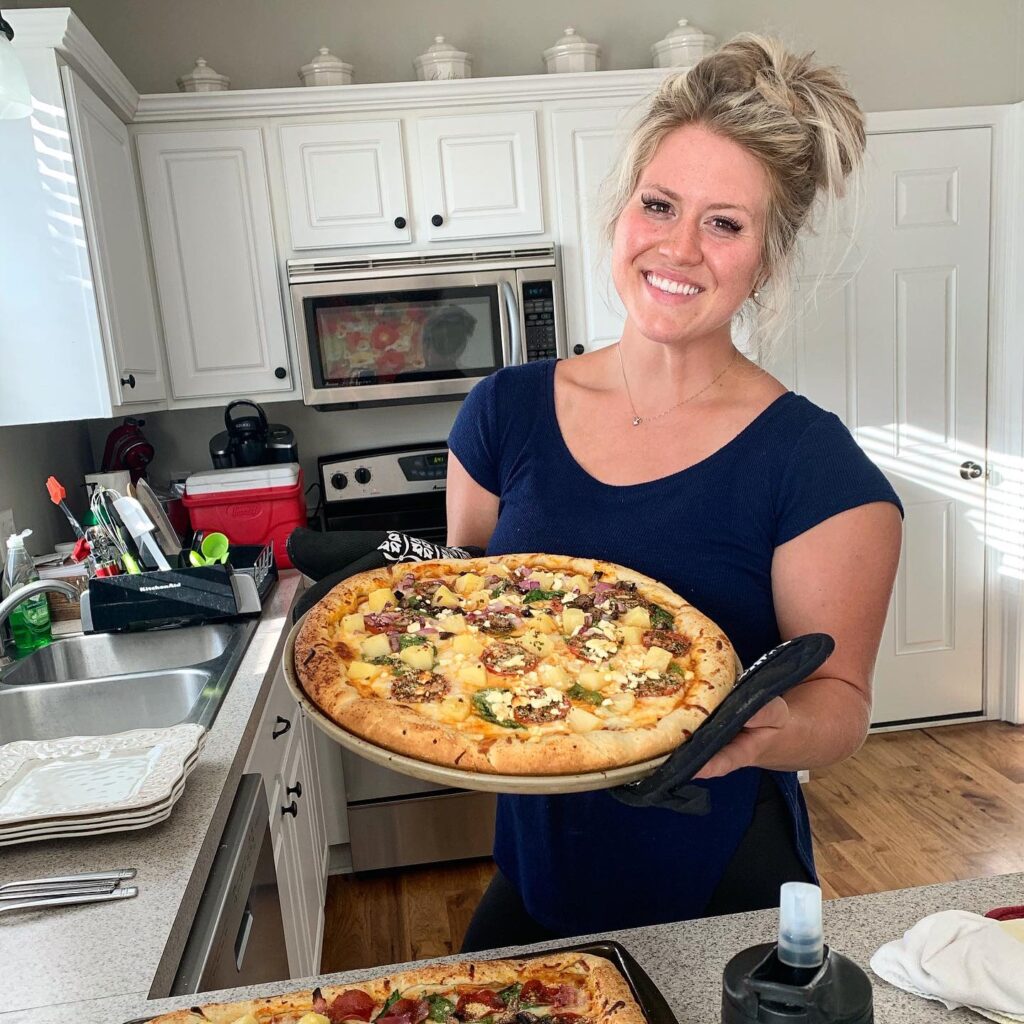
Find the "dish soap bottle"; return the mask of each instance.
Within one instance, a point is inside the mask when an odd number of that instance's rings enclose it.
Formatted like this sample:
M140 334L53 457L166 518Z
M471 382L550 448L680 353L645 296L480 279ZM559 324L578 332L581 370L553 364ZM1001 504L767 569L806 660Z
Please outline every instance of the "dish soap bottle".
M50 643L52 639L48 604L45 594L39 594L25 600L13 610L8 619L12 633L15 657L21 657ZM24 538L31 535L32 531L27 529L18 534L12 534L7 541L8 553L1 594L5 599L12 593L24 586L39 579L32 557L25 548Z
M750 947L735 955L726 966L723 977L722 1024L850 1024L873 1024L872 986L865 972L853 962L825 945L823 937L820 888L812 884L792 882L781 886L778 942Z

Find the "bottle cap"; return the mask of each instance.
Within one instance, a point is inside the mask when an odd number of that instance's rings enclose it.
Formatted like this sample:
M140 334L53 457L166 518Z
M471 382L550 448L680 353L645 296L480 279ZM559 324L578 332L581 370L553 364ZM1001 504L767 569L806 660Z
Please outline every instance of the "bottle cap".
M782 963L796 967L814 967L820 965L823 959L823 935L821 893L819 886L798 882L788 882L781 885L778 942L778 958Z
M24 548L24 539L32 534L32 529L25 529L19 533L10 535L7 539L7 545L8 549Z

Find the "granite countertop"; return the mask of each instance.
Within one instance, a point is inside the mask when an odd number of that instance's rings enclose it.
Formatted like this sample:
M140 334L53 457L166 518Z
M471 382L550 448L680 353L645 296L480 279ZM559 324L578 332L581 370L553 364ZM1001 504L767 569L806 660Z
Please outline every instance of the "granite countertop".
M106 1021L111 1019L103 1009L89 1010L94 1001L106 1002L113 996L126 996L134 1007L144 1003L150 991L167 992L202 891L266 699L289 622L288 614L302 578L296 571L286 571L273 590L179 802L168 820L146 829L103 836L26 844L0 850L0 882L122 867L137 867L138 897L129 900L0 916L0 1021L31 1020L30 1011L67 1003L82 1004L57 1014L64 1021Z

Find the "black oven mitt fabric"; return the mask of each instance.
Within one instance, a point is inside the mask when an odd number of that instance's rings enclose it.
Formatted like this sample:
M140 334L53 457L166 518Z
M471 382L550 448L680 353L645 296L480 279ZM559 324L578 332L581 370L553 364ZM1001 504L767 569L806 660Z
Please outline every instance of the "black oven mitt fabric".
M741 675L735 687L688 741L676 748L665 763L641 780L610 789L611 795L627 805L659 807L685 814L706 815L710 810L710 795L706 787L690 781L708 760L736 736L751 717L771 700L799 684L824 663L834 650L834 639L827 634L814 632L784 642L763 655Z
M293 610L294 622L329 592L334 586L353 575L397 562L413 562L444 558L469 558L483 556L483 549L472 547L446 547L397 531L334 531L325 533L297 527L288 538L287 551L294 567L315 581L298 599Z

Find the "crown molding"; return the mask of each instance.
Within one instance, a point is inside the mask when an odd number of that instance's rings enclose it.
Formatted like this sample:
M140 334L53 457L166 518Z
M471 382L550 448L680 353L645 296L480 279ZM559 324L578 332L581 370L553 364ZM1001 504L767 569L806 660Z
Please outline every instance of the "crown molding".
M5 15L15 32L13 44L16 49L44 48L55 50L64 62L87 79L90 85L102 94L118 116L126 123L132 121L139 102L139 94L72 10L65 8L9 9Z
M400 82L376 84L221 91L206 93L169 93L141 95L133 120L136 124L276 116L302 116L397 111L455 106L466 107L500 103L592 100L627 95L633 92L639 97L649 94L670 71L678 69L638 69L632 70L435 81Z

